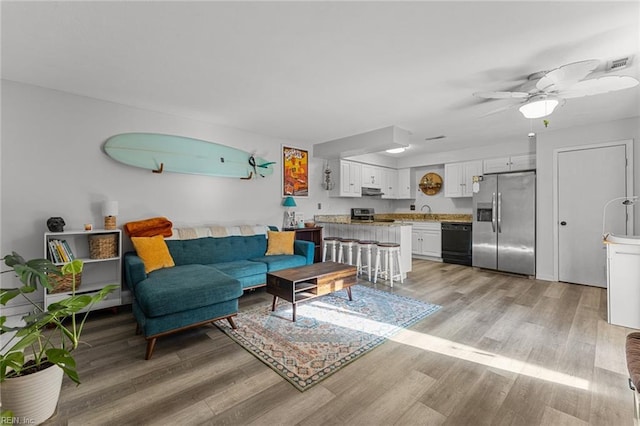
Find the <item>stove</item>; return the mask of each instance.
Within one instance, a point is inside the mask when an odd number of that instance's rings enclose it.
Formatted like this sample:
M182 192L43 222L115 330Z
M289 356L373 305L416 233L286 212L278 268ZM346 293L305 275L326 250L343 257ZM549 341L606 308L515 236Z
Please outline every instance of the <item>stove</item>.
M374 208L351 208L351 222L374 222Z

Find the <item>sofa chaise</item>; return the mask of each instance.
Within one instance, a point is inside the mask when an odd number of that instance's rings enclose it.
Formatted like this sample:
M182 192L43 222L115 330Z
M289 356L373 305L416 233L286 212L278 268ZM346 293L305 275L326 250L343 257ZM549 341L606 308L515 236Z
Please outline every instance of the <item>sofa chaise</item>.
M267 234L253 235L234 235L221 237L207 236L199 238L163 240L174 265L146 272L144 259L136 252L127 252L124 257L125 280L133 296L132 308L138 331L143 333L147 341L146 360L151 358L157 338L189 328L200 326L221 319L227 319L234 329L233 317L238 312L238 300L245 290L266 285L266 274L269 272L314 263L314 244L308 241L294 240L292 254L268 254ZM274 240L283 234L269 232Z

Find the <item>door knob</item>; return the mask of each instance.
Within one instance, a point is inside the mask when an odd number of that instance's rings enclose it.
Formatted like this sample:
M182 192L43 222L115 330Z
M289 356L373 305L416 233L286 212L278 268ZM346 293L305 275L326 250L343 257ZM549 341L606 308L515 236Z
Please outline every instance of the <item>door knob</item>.
M568 223L565 221L561 221L560 224L562 226L564 226Z

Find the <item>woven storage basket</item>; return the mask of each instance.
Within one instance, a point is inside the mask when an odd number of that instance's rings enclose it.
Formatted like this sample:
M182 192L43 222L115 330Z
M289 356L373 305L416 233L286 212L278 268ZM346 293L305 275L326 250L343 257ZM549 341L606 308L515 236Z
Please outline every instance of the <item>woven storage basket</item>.
M48 279L53 289L49 291L50 294L71 291L73 287L73 274L65 274L61 276L53 274L48 274ZM82 273L78 273L75 277L75 286L76 290L80 287L81 283Z
M98 234L89 236L89 250L91 259L99 259L112 258L117 256L118 238L118 234Z

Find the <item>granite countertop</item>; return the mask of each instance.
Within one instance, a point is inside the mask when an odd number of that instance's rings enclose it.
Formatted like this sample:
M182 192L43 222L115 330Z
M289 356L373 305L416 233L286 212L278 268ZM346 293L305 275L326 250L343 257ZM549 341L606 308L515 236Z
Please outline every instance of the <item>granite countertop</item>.
M472 223L472 214L462 214L440 213L388 213L386 214L374 214L375 218L401 220L411 222L453 222Z
M411 222L451 222L472 223L472 214L466 214L428 213L430 214L420 213L387 213L383 214L375 214L373 219L392 219L396 222L352 222L350 215L316 215L314 220L317 223L355 224L369 226L398 226L407 225Z

